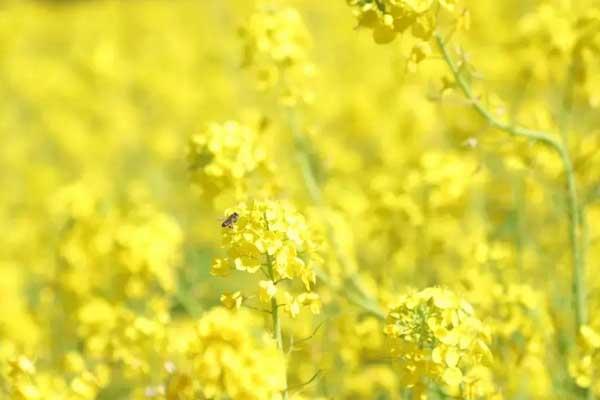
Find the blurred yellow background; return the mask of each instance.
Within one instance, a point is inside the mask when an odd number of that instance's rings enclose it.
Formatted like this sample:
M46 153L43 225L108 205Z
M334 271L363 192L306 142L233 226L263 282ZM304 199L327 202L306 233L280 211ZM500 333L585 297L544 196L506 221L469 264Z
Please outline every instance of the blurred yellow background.
M448 47L460 58L479 99L497 116L564 139L573 161L580 203L586 217L585 247L588 323L581 333L573 326L572 271L565 183L561 159L548 148L506 136L477 115L455 86L441 55L435 52L411 72L409 50L412 42L404 35L385 46L375 45L369 28L361 28L346 1L280 0L273 5L245 0L34 1L8 0L0 2L0 312L0 399L97 399L154 398L277 399L282 360L269 341L270 317L256 311L256 280L240 275L225 279L210 275L212 260L222 253L220 223L236 206L240 193L210 196L208 187L225 192L229 185L257 197L265 187L274 199L291 202L315 229L324 276L317 275L316 289L324 310L318 315L303 311L298 318L283 317L283 341L311 336L287 358L287 386L293 399L410 399L415 386L387 352L391 345L382 320L339 293L355 289L387 313L409 292L433 286L447 287L469 302L488 331L492 360L466 372L459 394L428 378L424 398L565 399L600 392L598 295L600 280L595 272L600 256L600 6L597 0L462 2L456 6L470 11L470 30L455 32ZM244 43L253 32L239 29L264 9L297 9L303 29L297 75L278 78L301 94L282 99L269 90L270 70L246 65ZM221 144L221 125L214 125L214 152L249 151L268 167L258 179L254 172L224 181L195 172L193 157L203 150L207 124L235 120L245 127L235 143ZM247 292L251 308L230 312L219 306L222 293ZM302 160L311 165L321 200L312 198ZM473 394L464 388L476 380L487 382Z

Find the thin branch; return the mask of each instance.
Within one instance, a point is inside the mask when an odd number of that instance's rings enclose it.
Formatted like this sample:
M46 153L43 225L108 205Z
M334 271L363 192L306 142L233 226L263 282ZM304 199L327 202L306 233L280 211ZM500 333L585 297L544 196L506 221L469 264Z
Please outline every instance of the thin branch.
M440 34L436 34L435 37L439 48L442 54L444 60L450 69L454 77L456 82L469 101L470 105L493 127L506 132L514 136L522 137L539 142L543 143L555 149L562 147L560 143L552 136L547 133L526 128L516 125L512 125L502 122L489 111L485 107L477 97L473 93L472 88L460 72L460 68L456 64L451 57L449 53L444 40Z
M320 322L310 335L295 342L294 344L302 343L309 340L313 338L322 326L325 324L326 320L324 320Z
M287 391L300 389L310 384L318 378L323 372L323 370L318 370L310 379L303 383L289 387L286 389L289 390Z

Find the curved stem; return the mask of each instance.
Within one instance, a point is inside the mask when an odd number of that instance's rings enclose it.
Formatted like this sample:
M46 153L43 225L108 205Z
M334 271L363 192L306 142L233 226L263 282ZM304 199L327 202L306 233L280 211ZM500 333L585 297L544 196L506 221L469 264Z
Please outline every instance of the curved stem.
M523 137L535 141L543 143L555 149L563 146L553 137L547 133L533 130L516 125L512 125L502 122L491 113L476 97L473 93L471 87L461 74L459 68L452 59L449 53L443 38L440 34L435 34L436 41L444 60L451 71L456 82L476 112L481 116L493 127L506 132L514 136Z
M529 129L524 127L503 122L494 116L474 95L470 85L461 74L458 67L451 57L442 36L438 32L435 36L438 47L445 61L452 73L457 84L470 103L474 110L488 122L491 126L516 137L522 137L546 145L555 151L559 156L563 165L567 188L567 202L569 221L569 236L571 248L572 270L572 295L575 314L575 336L579 332L579 328L587 323L586 291L585 282L583 216L578 200L575 177L573 166L566 143L555 138L547 133Z
M585 270L584 249L584 238L582 212L579 207L579 203L577 195L575 176L571 159L564 145L560 151L564 166L567 183L568 194L567 194L570 223L569 235L572 249L573 271L573 277L572 288L574 300L577 334L581 326L587 324L588 320L586 301Z

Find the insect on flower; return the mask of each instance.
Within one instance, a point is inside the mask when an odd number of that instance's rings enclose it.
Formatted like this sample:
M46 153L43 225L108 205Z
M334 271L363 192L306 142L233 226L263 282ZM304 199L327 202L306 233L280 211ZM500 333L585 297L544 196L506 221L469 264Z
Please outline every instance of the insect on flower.
M238 221L239 215L237 212L234 212L230 215L222 222L221 227L225 228L229 228L232 229L234 224Z

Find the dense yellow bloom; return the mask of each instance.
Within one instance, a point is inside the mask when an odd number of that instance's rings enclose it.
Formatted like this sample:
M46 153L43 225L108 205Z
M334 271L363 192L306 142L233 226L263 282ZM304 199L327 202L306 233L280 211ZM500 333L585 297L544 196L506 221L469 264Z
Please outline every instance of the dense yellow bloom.
M11 389L9 387L9 393L17 400L33 400L42 398L42 393L35 383L34 378L36 370L32 361L25 356L21 355L14 359L9 361L9 368L7 374L10 380Z
M285 309L291 316L296 316L302 306L308 306L314 314L320 311L318 295L311 291L316 281L315 268L321 263L317 243L313 240L311 230L305 218L292 206L284 202L265 200L256 200L241 203L225 212L226 217L237 212L237 220L230 226L222 227L222 243L226 253L225 257L215 259L212 266L211 273L216 276L229 276L234 270L255 274L260 271L267 279L259 282L258 297L261 302L269 303L272 298L281 298L280 303L285 305ZM278 290L277 284L289 285L291 292L286 289ZM296 296L291 293L302 292ZM295 284L296 289L290 288Z
M600 384L597 379L600 375L600 368L598 368L600 360L600 333L589 325L585 325L580 327L580 342L578 352L574 354L569 364L569 373L574 379L577 385L582 388L591 389L595 395L600 394Z
M480 286L474 286L469 294L469 298L477 308L479 316L485 319L494 339L490 347L494 355L492 366L496 377L496 381L507 397L530 396L537 395L551 397L551 383L553 372L549 366L558 355L551 351L554 329L551 319L547 297L544 293L528 285L515 283L505 286L497 283L490 277L478 272L475 278Z
M175 270L180 258L180 249L182 238L181 230L173 219L157 211L155 207L145 201L133 198L116 207L107 210L106 201L86 190L85 183L77 182L60 190L53 200L57 208L56 212L60 222L65 224L58 246L58 254L61 260L57 272L60 277L60 284L66 290L80 296L99 290L110 292L112 297L117 298L123 297L138 298L145 296L157 286L167 292L173 291L175 287ZM113 281L118 277L119 281Z
M256 76L258 88L263 90L275 89L282 102L289 105L299 102L310 102L312 98L312 92L308 91L304 82L315 73L313 65L309 62L308 52L311 45L311 38L299 12L293 8L281 8L265 6L253 13L247 22L240 30L240 35L243 42L243 62L244 66L252 69Z
M249 64L257 63L259 58L263 57L272 62L282 66L288 66L304 62L307 57L306 53L310 43L310 36L304 25L302 18L297 10L293 8L278 9L265 7L252 15L246 25L239 31L245 42L245 61Z
M204 131L191 137L188 148L188 163L195 183L209 200L216 200L220 197L239 199L248 195L249 190L259 188L257 192L269 190L261 186L268 182L272 175L273 165L268 159L263 132L235 121L227 121L221 124L215 123L209 124Z
M240 291L235 291L237 292L229 293L225 293L221 295L220 300L223 305L224 306L229 309L237 309L241 307L244 298L243 297Z
M6 369L2 371L2 381L7 385L3 387L3 394L14 400L36 400L55 399L78 400L91 400L95 399L108 382L107 368L97 368L92 372L82 365L75 369L65 370L63 374L57 371L43 372L37 369L33 360L22 354L17 354L8 359L5 365Z
M274 342L266 337L258 338L253 335L256 325L247 313L241 312L234 314L222 308L216 308L203 316L197 323L195 337L189 345L187 356L191 363L191 374L186 380L181 376L172 380L166 392L176 391L172 393L196 392L205 399L217 399L226 396L231 398L253 400L276 399L284 388L285 361ZM183 387L176 388L177 384ZM189 385L194 388L185 387Z
M225 1L157 0L146 1L4 0L0 7L0 182L0 399L73 400L124 399L140 400L275 399L361 400L456 399L579 399L600 396L600 275L594 272L600 256L600 14L598 0L509 0L498 2L450 0L231 0ZM574 307L572 234L580 239L583 271L580 307ZM521 126L554 139L562 151L506 133ZM451 72L435 36L440 34L457 71ZM575 187L569 190L564 177L574 177ZM473 93L464 95L457 76ZM573 191L579 210L571 213Z
M169 322L169 316L161 301L150 301L151 311L146 315L137 313L132 310L114 305L103 299L93 298L81 306L78 312L78 333L82 339L86 356L93 360L109 362L122 368L123 373L128 376L135 377L145 376L150 373L154 365L152 365L153 355L164 353L167 343L166 326Z
M552 3L542 3L521 18L517 27L519 37L523 39L524 49L520 51L520 56L530 61L527 66L523 65L534 78L544 82L548 82L553 79L554 71L567 59L572 58L572 75L573 83L582 89L583 98L595 109L600 105L597 94L592 93L591 88L598 88L597 74L600 57L595 50L600 42L600 9L596 3L592 8L583 3L578 8L570 1ZM550 56L550 61L542 62L540 57Z
M464 10L460 10L455 1L437 0L347 0L348 4L353 7L360 27L372 29L373 37L376 43L383 44L391 42L399 35L406 33L415 40L408 58L408 69L414 72L417 65L431 54L429 42L438 26L438 21L443 19L441 12L450 15L454 21L454 26L467 28L468 24L463 23L466 14Z
M388 314L384 331L392 339L391 348L392 353L397 359L399 370L406 385L414 389L418 393L424 390L429 380L443 384L450 393L460 392L468 398L467 393L474 392L479 396L480 386L489 383L470 378L469 373L470 368L483 366L491 356L489 345L490 340L489 331L475 316L471 305L447 289L429 288L422 291L403 296Z

